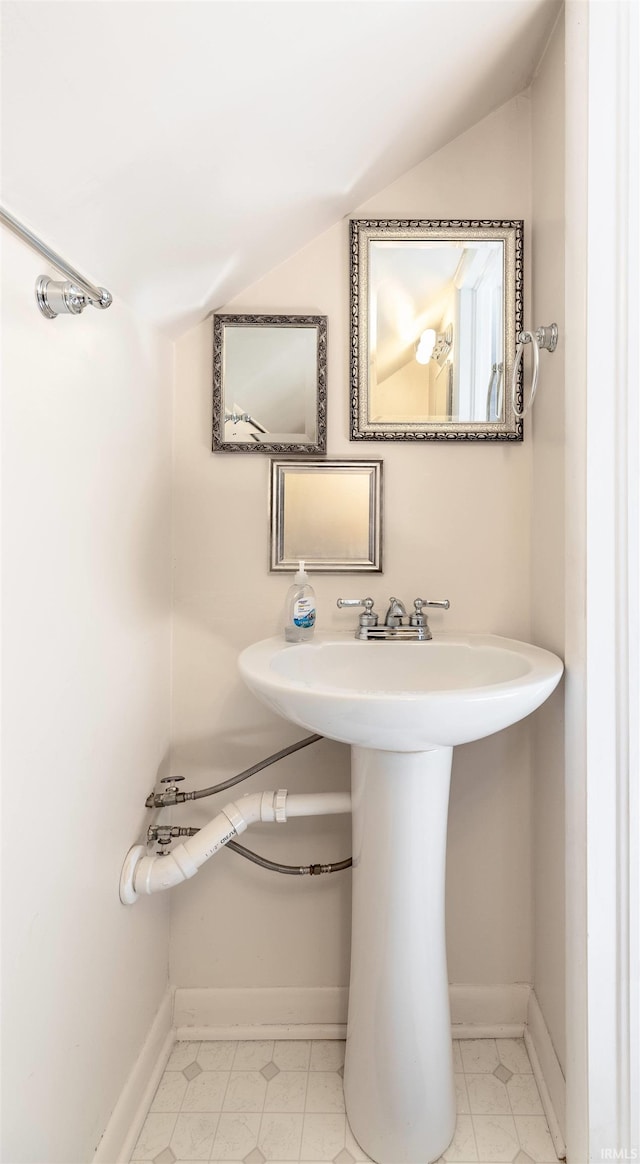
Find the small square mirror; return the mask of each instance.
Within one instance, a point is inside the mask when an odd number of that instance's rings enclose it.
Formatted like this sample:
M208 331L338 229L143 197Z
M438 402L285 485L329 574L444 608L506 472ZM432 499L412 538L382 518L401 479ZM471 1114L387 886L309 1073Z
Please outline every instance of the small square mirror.
M382 514L382 462L345 459L325 461L272 461L270 502L271 520L271 572L289 572L296 569L300 559L314 572L339 573L382 572L381 536Z

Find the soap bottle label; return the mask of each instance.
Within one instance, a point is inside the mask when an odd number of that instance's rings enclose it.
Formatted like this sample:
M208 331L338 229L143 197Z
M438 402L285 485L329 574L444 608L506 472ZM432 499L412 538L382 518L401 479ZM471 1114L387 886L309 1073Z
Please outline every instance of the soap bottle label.
M311 599L302 597L295 601L293 611L293 622L296 627L311 628L315 625L316 612L315 608Z

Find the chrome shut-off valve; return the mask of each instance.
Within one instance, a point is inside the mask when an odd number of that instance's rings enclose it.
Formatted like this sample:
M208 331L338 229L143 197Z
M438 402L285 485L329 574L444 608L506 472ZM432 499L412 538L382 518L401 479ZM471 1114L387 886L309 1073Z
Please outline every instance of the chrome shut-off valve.
M160 784L168 786L160 792L152 792L146 799L145 804L147 808L160 808L169 807L193 798L193 794L184 793L179 790L177 786L178 782L183 782L186 777L179 775L160 778Z

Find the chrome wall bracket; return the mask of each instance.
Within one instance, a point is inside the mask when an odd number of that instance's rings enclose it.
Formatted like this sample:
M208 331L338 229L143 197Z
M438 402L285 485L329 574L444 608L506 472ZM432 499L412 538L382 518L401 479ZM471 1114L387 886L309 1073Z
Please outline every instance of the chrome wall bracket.
M536 332L536 337L539 348L547 351L553 353L557 347L558 337L558 329L557 324L553 323L546 327L539 327Z
M112 303L112 295L104 288L97 288L100 292L100 300L92 299L70 280L56 281L46 276L40 276L36 283L35 291L37 304L42 314L47 318L52 319L63 314L80 315L88 304L104 309Z
M535 338L538 348L552 353L556 350L558 339L558 326L553 322L551 325L539 327L534 333L523 331L518 335L518 342L524 344L531 342Z

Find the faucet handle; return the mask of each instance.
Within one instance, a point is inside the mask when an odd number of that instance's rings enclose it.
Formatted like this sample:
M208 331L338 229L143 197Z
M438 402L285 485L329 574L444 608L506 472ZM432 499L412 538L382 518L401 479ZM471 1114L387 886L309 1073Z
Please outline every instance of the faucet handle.
M419 598L414 599L414 605L416 614L420 614L423 607L450 609L450 604L449 600L436 600L432 601Z
M378 622L378 615L373 611L374 601L370 596L363 599L356 599L338 598L336 604L338 608L349 607L364 607L364 613L359 616L359 622L361 627L370 627L377 626Z
M449 600L435 601L431 601L417 597L414 601L414 612L411 614L409 622L412 627L424 628L428 640L432 637L428 624L427 617L423 610L424 607L436 607L445 609L449 609L450 604Z
M349 607L355 607L364 606L369 613L373 608L374 602L373 598L368 597L363 599L354 599L338 598L336 604L338 608Z
M443 610L448 610L450 605L448 598L443 598L442 601L434 602L429 602L429 598L414 598L413 604L415 607L415 612L412 618L417 617L422 617L422 606L439 606Z

